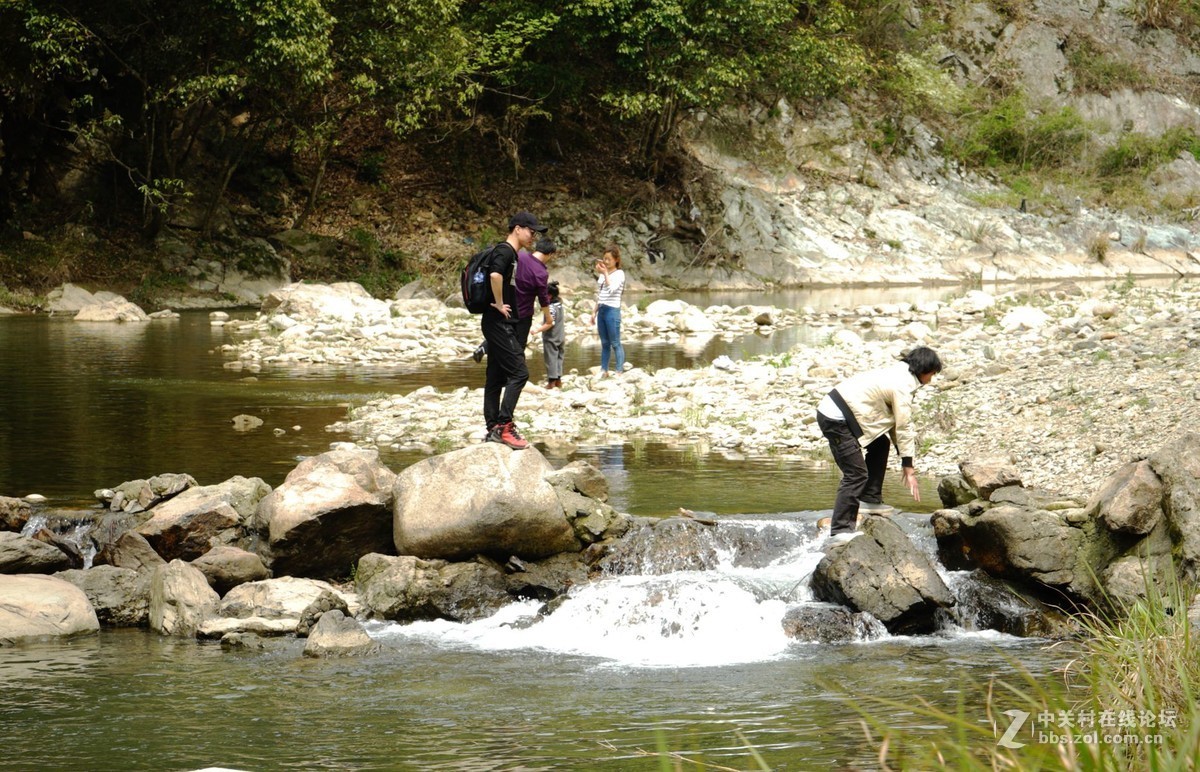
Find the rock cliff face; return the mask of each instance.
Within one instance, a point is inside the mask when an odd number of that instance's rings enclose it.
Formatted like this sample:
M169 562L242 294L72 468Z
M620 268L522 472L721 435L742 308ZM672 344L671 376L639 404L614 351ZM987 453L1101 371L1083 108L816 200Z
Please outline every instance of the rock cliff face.
M1037 278L1105 278L1128 275L1193 275L1200 271L1196 229L1187 217L1184 225L1158 222L1132 214L1088 210L1065 191L1054 205L989 207L978 202L1003 198L995 181L961 170L944 156L938 135L918 116L894 117L905 140L902 150L884 158L865 142L860 107L831 106L809 117L783 103L733 116L701 116L688 127L686 149L703 172L697 175L687 198L661 203L654 211L610 234L636 261L630 273L648 285L737 289L764 285L986 281ZM1002 79L1045 109L1074 108L1088 123L1100 143L1110 145L1129 132L1155 137L1179 128L1200 133L1200 110L1171 91L1200 70L1200 58L1171 31L1139 26L1132 2L1059 2L1047 0L1024 7L1014 18L1003 17L983 1L959 7L945 19L947 28L934 58L959 85L978 85ZM1084 46L1111 61L1125 62L1144 73L1144 90L1116 89L1104 94L1083 89L1066 52ZM1150 173L1145 196L1152 207L1195 201L1200 190L1200 163L1185 152ZM909 9L912 23L920 23L916 9Z

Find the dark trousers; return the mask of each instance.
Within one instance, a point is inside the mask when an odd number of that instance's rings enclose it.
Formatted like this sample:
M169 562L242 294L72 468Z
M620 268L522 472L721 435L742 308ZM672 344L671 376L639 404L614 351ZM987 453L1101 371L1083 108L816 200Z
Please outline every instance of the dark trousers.
M856 529L859 501L882 502L882 486L886 470L890 447L889 437L885 434L877 438L866 447L865 452L844 421L836 421L817 413L818 425L829 444L833 457L843 476L838 489L831 519L831 535Z
M526 365L523 346L518 336L518 327L497 313L485 312L481 322L482 331L487 344L487 365L484 392L484 416L486 425L489 430L495 425L511 423L517 402L528 379L528 370ZM525 324L525 337L528 336L529 324Z

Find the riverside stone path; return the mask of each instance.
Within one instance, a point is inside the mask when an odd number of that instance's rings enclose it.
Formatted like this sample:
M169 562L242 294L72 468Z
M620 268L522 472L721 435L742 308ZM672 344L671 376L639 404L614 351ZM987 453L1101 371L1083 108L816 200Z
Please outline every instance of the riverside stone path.
M1143 287L1128 282L1085 290L1073 284L996 296L973 290L949 302L901 303L822 312L755 307L698 309L670 300L657 310L626 308L626 335L644 339L687 340L681 329L706 318L728 336L801 323L817 331L818 345L798 345L781 354L739 361L722 357L707 366L649 372L635 367L621 376L602 379L593 372L566 375L563 390L545 390L531 382L521 398L515 421L528 438L551 445L609 444L639 438L729 454L780 454L827 458L827 445L815 427L815 404L843 377L892 362L901 351L921 343L937 349L948 367L917 395L918 471L925 476L949 474L966 458L1007 458L1017 466L1027 484L1086 498L1119 465L1149 453L1167 440L1194 427L1200 412L1200 392L1195 379L1200 332L1200 285L1191 281L1168 287ZM408 394L371 400L328 429L348 433L361 446L439 452L482 440L481 388L443 391L427 386ZM260 355L278 346L262 333L272 323L259 319L255 337L226 349L259 366L306 361L371 361L363 352L376 345L368 334L357 347L341 335L342 354L329 355L330 327L315 340L294 334L284 359ZM440 334L441 357L464 357L477 345L477 318L455 325L435 321L456 310L431 308L420 318L399 312L400 326L431 338ZM584 301L570 304L569 323L585 335L589 305ZM276 322L273 327L319 329L321 324Z

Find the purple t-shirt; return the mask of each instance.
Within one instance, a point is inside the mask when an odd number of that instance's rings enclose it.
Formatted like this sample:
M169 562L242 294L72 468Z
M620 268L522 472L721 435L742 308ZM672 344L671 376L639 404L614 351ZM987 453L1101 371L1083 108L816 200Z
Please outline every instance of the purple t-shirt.
M516 300L515 309L517 319L533 318L534 312L534 300L539 300L542 307L549 306L550 300L547 287L548 281L548 269L544 263L525 250L520 250L518 256L515 277Z

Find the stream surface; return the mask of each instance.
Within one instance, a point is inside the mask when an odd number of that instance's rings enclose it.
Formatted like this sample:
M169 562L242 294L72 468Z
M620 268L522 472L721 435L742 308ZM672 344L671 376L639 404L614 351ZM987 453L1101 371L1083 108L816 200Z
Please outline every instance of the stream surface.
M751 748L775 769L877 767L876 748L865 740L859 706L881 721L929 739L946 735L942 723L874 699L914 705L922 698L987 727L986 696L990 679L1049 681L1069 655L1058 648L949 622L936 636L888 636L835 646L785 640L778 621L789 604L812 602L803 583L819 556L814 542L771 565L750 570L729 565L714 573L616 578L578 595L539 625L522 625L537 609L519 603L491 619L466 625L369 623L368 632L385 647L381 656L355 660L313 660L299 656L304 642L286 639L267 651L228 652L215 643L165 638L142 630L105 630L96 636L0 649L0 711L4 769L409 769L660 769L660 751L737 768L755 767ZM92 491L165 472L187 472L206 485L240 474L278 485L299 460L350 438L325 431L351 404L432 384L441 388L480 387L484 370L469 359L445 365L386 368L265 370L252 378L224 368L219 348L228 335L202 312L185 312L179 320L140 325L88 324L48 317L0 317L0 359L6 364L0 414L0 495L42 494L58 509L95 507ZM684 507L734 521L757 518L810 532L832 500L839 474L828 462L782 457L727 457L679 447L639 442L579 449L551 463L587 457L609 476L614 507L637 515L669 515ZM729 293L685 297L689 302L827 307L948 297L953 289L865 288L770 294ZM700 352L629 342L628 359L639 365L690 367L724 354L737 358L784 351L813 332L797 329L731 341L714 340ZM937 507L936 481L924 480L923 503L914 506L892 473L884 497L913 513ZM566 369L594 366L597 350L574 345L568 349ZM264 418L263 429L233 432L229 419L241 413ZM397 472L421 456L383 455ZM998 700L990 714L1015 707Z

